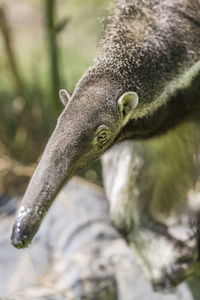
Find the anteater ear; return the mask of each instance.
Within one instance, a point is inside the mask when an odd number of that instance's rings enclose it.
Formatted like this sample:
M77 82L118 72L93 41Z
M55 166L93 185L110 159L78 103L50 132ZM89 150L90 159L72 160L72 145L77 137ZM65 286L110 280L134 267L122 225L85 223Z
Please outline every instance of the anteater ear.
M128 121L131 115L133 110L135 109L137 105L139 100L138 95L134 92L126 92L119 98L118 103L122 115L123 121L123 125L125 125Z
M71 96L65 89L61 89L59 92L59 97L61 101L64 105L65 107L67 104L70 100Z

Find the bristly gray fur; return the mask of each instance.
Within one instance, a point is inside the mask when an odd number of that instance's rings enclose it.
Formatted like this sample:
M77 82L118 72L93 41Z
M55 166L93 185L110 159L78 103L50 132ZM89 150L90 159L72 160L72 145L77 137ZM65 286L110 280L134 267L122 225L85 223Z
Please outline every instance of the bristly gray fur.
M102 52L99 58L95 62L94 66L88 71L84 79L84 83L90 78L95 80L99 77L109 77L114 80L119 82L120 87L123 91L132 90L138 93L140 100L140 104L138 117L141 117L141 111L144 116L144 107L142 106L153 102L166 93L166 89L172 89L171 94L174 93L173 83L179 82L179 87L187 81L189 86L192 76L196 76L200 69L199 61L200 55L200 14L198 13L200 9L200 3L196 0L164 0L160 1L152 0L120 0L115 11L110 17L105 36L101 43ZM167 100L166 94L161 104L162 106ZM189 75L190 79L185 75L190 71ZM154 107L147 111L148 115ZM134 112L134 116L137 117L137 112ZM181 80L184 73L185 77ZM196 65L191 71L190 69Z

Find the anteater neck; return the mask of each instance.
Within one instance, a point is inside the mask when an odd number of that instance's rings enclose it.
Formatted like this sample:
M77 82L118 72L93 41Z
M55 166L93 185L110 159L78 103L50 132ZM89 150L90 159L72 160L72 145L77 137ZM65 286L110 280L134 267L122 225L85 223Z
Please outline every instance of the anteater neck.
M169 130L175 127L181 123L189 119L195 119L200 121L200 73L197 77L192 80L191 84L188 88L182 89L177 90L175 94L169 98L166 104L160 107L151 114L137 119L133 119L125 126L120 134L117 139L118 141L130 138L137 139L145 139L166 133Z

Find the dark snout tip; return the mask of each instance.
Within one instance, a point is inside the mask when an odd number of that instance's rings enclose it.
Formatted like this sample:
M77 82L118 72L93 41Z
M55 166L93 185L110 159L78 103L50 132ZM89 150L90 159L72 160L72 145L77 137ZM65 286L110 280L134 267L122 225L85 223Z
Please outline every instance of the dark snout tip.
M27 244L24 239L21 236L19 231L18 233L18 229L14 227L12 233L11 238L11 242L14 247L18 249L26 248L28 246L28 242Z

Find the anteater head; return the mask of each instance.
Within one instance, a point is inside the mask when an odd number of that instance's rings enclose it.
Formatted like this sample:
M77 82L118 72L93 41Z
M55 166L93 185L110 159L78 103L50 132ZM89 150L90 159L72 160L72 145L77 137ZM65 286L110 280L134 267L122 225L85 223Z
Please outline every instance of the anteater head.
M81 168L89 164L96 159L111 146L113 145L122 128L128 121L134 108L138 105L138 95L132 91L124 91L117 87L116 83L108 80L86 80L84 77L77 86L72 96L65 90L60 90L60 97L65 106L63 111L58 120L57 125L49 141L38 165L33 175L21 204L17 213L16 219L11 238L13 245L18 248L22 248L28 246L37 231L42 220L56 196L64 184Z

